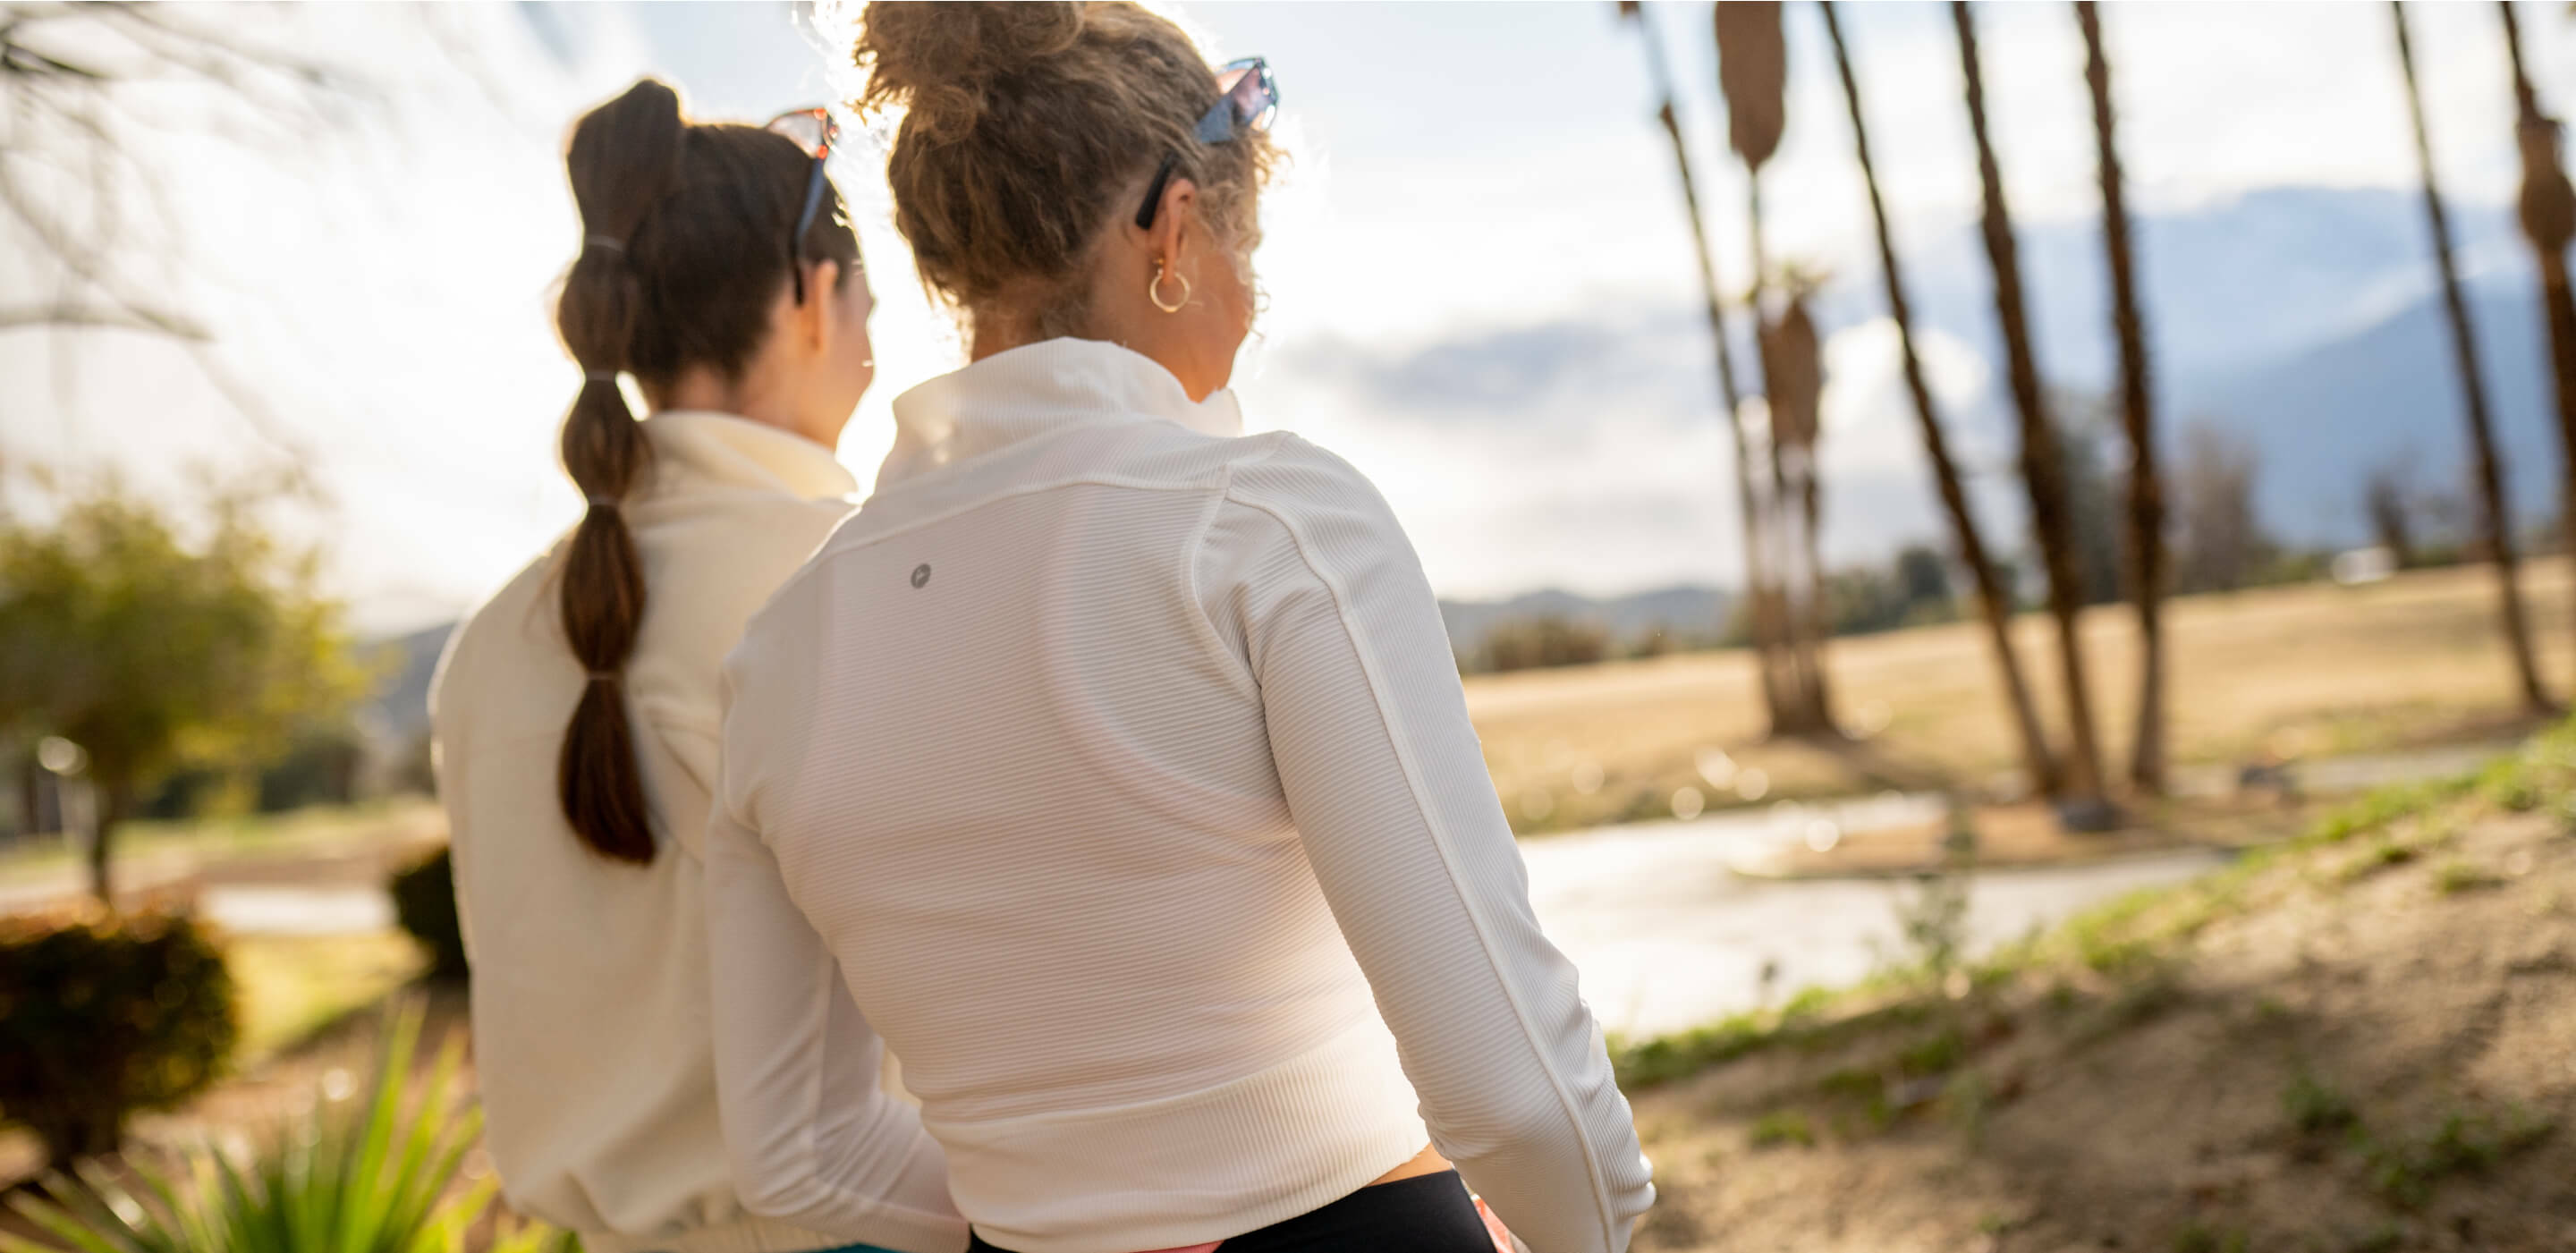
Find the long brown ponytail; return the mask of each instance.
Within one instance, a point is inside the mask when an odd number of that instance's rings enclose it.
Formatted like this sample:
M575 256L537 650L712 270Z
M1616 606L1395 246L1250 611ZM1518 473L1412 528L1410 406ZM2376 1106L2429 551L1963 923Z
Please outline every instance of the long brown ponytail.
M560 453L566 471L587 498L587 510L571 537L560 570L562 627L588 678L566 729L557 765L563 814L584 844L609 858L647 864L656 854L621 679L642 621L646 594L639 556L622 513L622 501L651 464L651 448L620 387L642 301L641 285L626 253L643 215L677 183L685 127L674 91L648 79L583 118L573 134L566 163L585 234L584 245L565 282L556 317L563 341L586 375L561 432Z
M557 305L558 332L586 377L561 430L563 466L588 503L559 567L563 633L588 679L566 729L557 767L562 812L582 843L608 858L639 864L652 862L656 848L621 677L643 622L647 599L639 554L622 509L652 468L652 447L617 380L627 372L654 398L690 368L704 367L738 380L768 335L772 305L788 288L795 250L787 239L803 206L812 159L792 141L754 126L688 123L672 88L648 78L585 116L574 129L566 161L585 235ZM857 268L859 249L834 192L831 213L818 214L801 243L804 256Z

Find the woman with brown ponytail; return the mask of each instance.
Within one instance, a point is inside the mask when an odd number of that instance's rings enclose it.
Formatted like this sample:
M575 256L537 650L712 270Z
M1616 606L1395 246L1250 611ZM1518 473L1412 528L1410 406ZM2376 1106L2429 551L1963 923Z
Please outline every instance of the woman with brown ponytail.
M433 691L435 742L472 975L472 1026L489 1151L513 1207L579 1233L589 1253L796 1253L839 1246L945 1253L965 1244L965 1228L948 1197L942 1155L910 1106L878 1090L873 1060L834 1092L830 1134L847 1155L828 1233L750 1213L732 1184L716 1106L701 834L717 772L719 667L746 619L846 514L855 483L832 455L841 430L874 376L866 321L872 305L857 244L823 173L832 127L821 109L786 115L766 128L686 122L671 89L647 80L579 121L567 160L585 234L556 309L561 336L585 378L561 433L562 462L587 506L578 528L488 601L454 636ZM648 406L639 422L619 385L631 376Z
M1387 504L1350 465L1285 433L1246 437L1227 382L1256 305L1250 273L1277 86L1257 58L1214 71L1173 24L1132 3L870 4L855 51L869 78L860 107L904 107L889 167L898 221L925 279L963 314L972 363L896 400L897 442L872 495L753 621L728 664L722 779L706 835L720 1099L746 1202L780 1218L826 1226L863 1166L837 1147L880 1031L902 1063L980 1248L1038 1253L1221 1248L1222 1253L1492 1253L1469 1186L1540 1253L1618 1253L1652 1196L1648 1168L1572 966L1538 929L1515 845L1488 779L1431 588Z

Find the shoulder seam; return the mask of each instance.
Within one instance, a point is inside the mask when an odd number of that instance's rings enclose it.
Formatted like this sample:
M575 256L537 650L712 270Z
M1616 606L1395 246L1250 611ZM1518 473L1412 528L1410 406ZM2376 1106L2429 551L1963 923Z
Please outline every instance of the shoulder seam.
M1258 701L1259 684L1245 660L1235 655L1210 622L1198 588L1198 562L1219 513L1230 503L1235 464L1230 462L1224 468L1182 552L1181 571L1187 612L1197 636L1240 695Z

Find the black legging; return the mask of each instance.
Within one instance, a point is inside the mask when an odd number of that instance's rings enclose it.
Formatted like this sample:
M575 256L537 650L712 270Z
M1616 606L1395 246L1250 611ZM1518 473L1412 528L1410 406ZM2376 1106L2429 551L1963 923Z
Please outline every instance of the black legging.
M1368 1186L1317 1209L1223 1241L1217 1253L1493 1253L1493 1240L1455 1170ZM968 1253L1010 1253L974 1235Z

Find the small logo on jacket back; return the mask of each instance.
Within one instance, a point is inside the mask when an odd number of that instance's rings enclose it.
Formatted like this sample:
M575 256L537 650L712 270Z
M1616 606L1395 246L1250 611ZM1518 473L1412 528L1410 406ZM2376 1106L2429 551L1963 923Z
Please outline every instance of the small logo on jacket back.
M928 562L915 566L910 575L910 585L917 590L924 587L931 578L932 569Z

